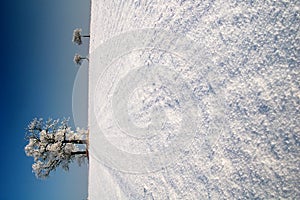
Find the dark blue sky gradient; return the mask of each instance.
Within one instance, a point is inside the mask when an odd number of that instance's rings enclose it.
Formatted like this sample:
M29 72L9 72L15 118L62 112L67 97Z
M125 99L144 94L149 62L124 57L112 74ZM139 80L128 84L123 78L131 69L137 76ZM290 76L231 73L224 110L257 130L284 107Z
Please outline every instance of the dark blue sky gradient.
M19 0L17 1L5 1L1 2L1 76L1 133L2 142L0 146L2 154L0 169L1 185L0 200L7 200L71 200L84 199L87 195L87 166L79 167L74 165L68 173L59 170L52 174L48 180L37 180L31 170L32 158L26 157L23 149L26 143L24 139L25 128L33 117L54 118L71 117L71 125L73 125L72 118L72 88L78 67L73 64L73 55L78 52L83 55L88 54L88 40L84 40L85 46L76 46L71 43L73 28L82 27L84 33L89 33L90 2L86 0Z

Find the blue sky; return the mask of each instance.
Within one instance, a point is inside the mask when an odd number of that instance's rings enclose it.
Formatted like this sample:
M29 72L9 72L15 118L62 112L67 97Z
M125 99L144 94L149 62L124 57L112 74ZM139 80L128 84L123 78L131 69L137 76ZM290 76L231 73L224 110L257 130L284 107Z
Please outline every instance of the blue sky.
M72 88L78 67L73 64L73 55L78 52L83 55L88 54L88 40L84 41L86 45L82 46L76 46L71 43L73 28L81 27L87 34L89 30L90 2L86 0L17 0L2 2L1 19L1 91L1 132L2 144L0 145L2 156L0 168L1 185L0 200L7 200L54 200L80 200L87 197L88 166L81 167L73 166L69 172L57 171L46 180L37 180L31 170L32 158L26 157L23 149L26 143L24 139L25 128L31 119L35 117L51 118L72 117Z

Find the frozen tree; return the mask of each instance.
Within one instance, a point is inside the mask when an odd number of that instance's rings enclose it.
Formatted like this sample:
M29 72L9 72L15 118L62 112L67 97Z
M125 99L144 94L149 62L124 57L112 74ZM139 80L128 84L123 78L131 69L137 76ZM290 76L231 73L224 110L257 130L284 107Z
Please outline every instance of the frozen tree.
M82 43L82 37L91 37L88 35L81 35L81 31L83 30L78 28L74 30L73 33L73 41L72 39L73 43L74 43L78 45L81 45Z
M76 132L72 131L68 124L68 120L65 119L61 121L59 120L54 120L50 119L46 121L40 119L34 118L30 123L27 128L26 139L28 143L25 148L25 152L27 156L32 156L34 159L34 163L32 166L33 171L37 178L45 178L49 176L50 172L56 170L57 167L62 167L66 172L69 168L69 164L74 161L77 161L79 165L84 162L87 157L87 150L86 143L87 131L82 129L77 128Z
M82 64L82 60L86 59L87 60L89 59L87 57L83 57L78 54L75 54L73 61L77 64L80 65Z

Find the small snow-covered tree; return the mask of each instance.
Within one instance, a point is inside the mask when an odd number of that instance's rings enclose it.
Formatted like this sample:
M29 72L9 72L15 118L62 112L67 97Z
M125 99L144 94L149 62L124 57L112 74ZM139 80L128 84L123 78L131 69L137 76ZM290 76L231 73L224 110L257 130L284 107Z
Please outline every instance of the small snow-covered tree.
M81 65L82 64L82 60L86 59L87 60L89 59L87 57L83 57L78 54L75 54L73 61L75 62L75 64Z
M68 124L68 120L65 119L61 121L59 120L54 120L50 119L46 121L40 119L34 118L28 126L26 136L28 143L25 147L25 152L27 156L32 156L34 159L34 163L32 166L33 171L37 178L46 178L49 176L50 172L56 170L57 167L61 167L67 171L71 162L76 161L80 164L84 162L87 157L87 146L86 148L87 141L86 139L87 135L87 131L82 129L77 128L76 132L72 131L70 126Z
M72 38L73 43L78 44L76 45L81 45L82 43L82 37L91 37L88 35L81 35L82 29L77 28L77 30L76 28L73 32L73 40Z

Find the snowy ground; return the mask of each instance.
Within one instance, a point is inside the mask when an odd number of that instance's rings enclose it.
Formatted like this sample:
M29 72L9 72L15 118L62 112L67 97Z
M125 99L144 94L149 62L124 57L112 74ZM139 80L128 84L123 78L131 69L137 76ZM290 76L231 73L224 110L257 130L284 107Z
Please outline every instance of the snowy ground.
M174 199L300 199L300 125L299 121L300 113L300 45L300 1L274 0L265 1L243 0L201 0L197 1L179 0L127 0L92 0L89 78L89 116L90 138L89 200L110 199L153 199L157 200Z

